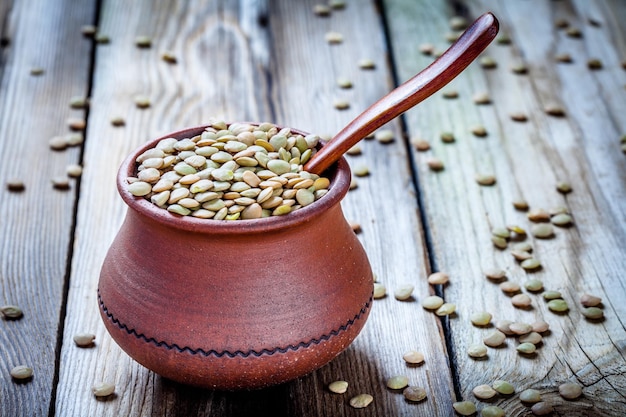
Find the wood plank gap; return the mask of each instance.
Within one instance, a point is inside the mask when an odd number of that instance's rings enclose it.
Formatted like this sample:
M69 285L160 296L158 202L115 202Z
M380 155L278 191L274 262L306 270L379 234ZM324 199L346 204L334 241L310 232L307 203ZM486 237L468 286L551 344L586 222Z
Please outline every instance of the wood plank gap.
M78 214L79 201L81 192L81 175L76 179L74 191L74 200L66 260L66 268L62 290L62 295L57 332L55 351L55 358L48 417L56 417L56 405L57 389L60 376L60 367L64 335L71 275ZM96 61L96 53L95 40L93 40L91 45L87 79L86 94L87 105L85 109L85 132L88 130L90 107L89 102L94 82L94 72ZM97 27L100 20L100 11L103 0L96 0L96 4L94 10L92 24ZM84 144L79 148L78 160L78 164L83 167L84 152L85 148ZM84 136L84 142L88 139Z

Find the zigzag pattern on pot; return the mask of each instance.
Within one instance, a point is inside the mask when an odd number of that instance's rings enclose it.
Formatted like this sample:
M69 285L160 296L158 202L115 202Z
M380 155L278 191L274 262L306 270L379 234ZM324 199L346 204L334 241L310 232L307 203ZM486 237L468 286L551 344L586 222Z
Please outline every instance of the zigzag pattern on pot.
M163 341L159 341L152 337L148 337L142 333L139 333L135 330L122 323L110 313L102 300L99 290L98 291L98 299L100 307L110 321L130 335L142 340L147 343L150 343L158 347L162 347L168 350L175 350L181 353L186 351L193 355L214 356L219 358L225 356L232 358L239 356L245 358L251 356L259 357L263 355L272 355L276 353L285 353L289 351L296 351L301 348L306 348L312 345L316 345L324 341L329 340L332 336L336 336L345 331L364 315L370 307L373 300L372 296L368 301L355 316L346 323L335 330L331 330L328 334L323 335L318 338L314 338L307 342L301 342L296 345L289 345L285 348L263 349L259 351L251 350L246 352L238 350L234 352L226 351L219 352L214 350L205 350L201 348L195 349L186 346L182 347L176 344L169 344Z

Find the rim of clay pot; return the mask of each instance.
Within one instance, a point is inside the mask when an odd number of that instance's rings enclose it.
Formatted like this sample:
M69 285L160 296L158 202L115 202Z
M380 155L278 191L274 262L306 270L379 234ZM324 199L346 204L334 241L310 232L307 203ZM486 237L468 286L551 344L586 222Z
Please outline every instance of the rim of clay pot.
M266 218L243 220L224 220L202 219L189 216L177 215L157 206L143 197L136 197L128 191L126 178L136 175L136 158L147 150L154 147L162 139L173 137L179 139L191 137L199 134L212 125L204 125L177 131L150 141L138 148L127 157L118 170L117 183L118 192L129 208L153 220L166 226L188 231L202 233L223 233L228 234L264 232L286 228L310 221L314 218L322 215L328 210L340 202L348 191L351 179L351 173L348 163L343 157L326 172L330 182L329 191L326 195L313 203L288 214L280 216L271 216ZM292 132L306 136L308 133L290 127ZM259 125L252 122L242 122L248 124ZM325 144L320 140L321 147ZM282 128L279 124L275 126Z

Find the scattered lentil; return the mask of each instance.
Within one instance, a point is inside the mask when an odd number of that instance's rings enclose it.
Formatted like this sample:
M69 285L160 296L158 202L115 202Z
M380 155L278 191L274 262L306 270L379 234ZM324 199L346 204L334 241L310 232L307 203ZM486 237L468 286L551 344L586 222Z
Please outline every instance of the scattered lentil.
M330 7L337 10L344 9L346 6L346 2L343 0L329 0L328 3Z
M88 38L92 38L96 34L97 30L96 26L92 25L84 25L81 27L81 31L82 35Z
M533 331L539 333L543 333L549 330L549 325L547 322L543 321L537 321L531 324L532 328Z
M354 408L360 409L361 408L365 408L370 405L373 401L373 397L369 394L360 394L356 396L351 398L349 402L350 406Z
M528 119L525 113L521 112L514 112L516 113L512 113L509 115L512 120L518 122L526 122Z
M511 254L517 261L521 261L520 262L531 258L532 256L529 252L516 250L512 250L511 253Z
M570 184L566 182L559 182L556 184L556 188L560 193L565 194L570 193L572 190L572 188Z
M337 79L337 85L341 88L345 89L349 89L353 87L353 85L352 81L347 78L343 78L343 77Z
M580 300L581 304L585 307L595 307L599 306L602 302L602 298L589 294L583 294L580 298Z
M430 150L430 144L428 141L421 139L417 138L411 141L416 150L421 152Z
M439 307L434 313L438 316L448 316L454 314L456 309L456 305L452 303L445 303Z
M357 234L361 233L362 229L360 224L355 222L351 222L350 225L353 231Z
M44 74L44 69L40 67L33 67L32 69L31 67L30 74L33 76L39 76Z
M150 48L152 44L152 41L150 37L144 35L140 35L135 38L135 45L139 48Z
M562 107L552 104L554 105L550 105L546 106L544 110L548 115L558 117L563 117L565 116L565 112Z
M550 219L550 215L546 210L539 208L540 209L535 209L531 210L527 213L527 217L530 221L535 222L548 222Z
M476 408L475 404L469 401L463 401L459 402L455 402L453 403L453 407L458 414L465 416L469 416L475 413L476 413Z
M70 189L70 184L66 176L58 176L53 178L52 178L51 182L54 189L61 190L66 190Z
M532 302L531 298L526 294L515 294L511 299L511 301L512 305L518 308L528 308L531 306Z
M582 32L578 28L569 26L566 30L566 35L573 38L581 38L582 36Z
M408 300L412 297L413 289L414 291L414 286L410 284L403 284L394 291L394 296L397 300L404 301Z
M514 393L515 391L515 387L507 381L501 380L497 380L493 382L492 386L495 391L501 394L506 395L510 395Z
M430 310L434 310L438 309L444 304L444 300L441 297L434 295L426 297L422 300L422 304L423 308Z
M358 64L361 69L365 69L370 70L375 69L376 66L374 62L370 59L361 59Z
M386 386L390 389L394 390L398 390L406 388L408 386L409 380L407 376L403 375L398 375L390 378L386 381Z
M330 391L337 394L342 394L346 392L348 388L349 385L347 381L343 381L339 380L341 381L335 381L329 384L328 387L329 391Z
M544 287L543 288L543 283L541 280L537 279L531 279L524 284L524 286L528 291L535 292L542 291Z
M70 98L70 100L69 104L71 108L76 109L84 109L88 107L88 99L82 96L75 96Z
M0 308L0 315L5 319L11 320L15 320L19 319L23 317L23 312L21 308L15 305L5 305L1 307Z
M110 123L115 127L120 127L125 125L125 121L124 118L117 116L110 119Z
M546 300L549 300L558 299L562 298L562 294L558 291L551 290L549 291L544 291L546 292L542 293L542 297Z
M569 307L566 301L562 299L552 299L554 300L550 300L547 304L548 307L551 311L560 313L568 311Z
M481 410L481 416L484 417L504 417L505 413L503 409L497 406L490 405L485 407Z
M73 336L73 340L78 347L90 347L94 345L94 341L96 337L94 334L88 333L81 333Z
M92 387L92 391L95 396L98 397L107 397L115 392L115 385L113 384L108 383L104 382L99 382Z
M434 51L435 47L433 44L429 43L423 43L419 45L419 48L418 48L421 53L425 55L432 55Z
M379 299L385 297L386 293L386 288L383 284L379 283L374 283L374 289L373 298L375 299Z
M524 335L530 333L532 330L532 326L529 324L521 322L514 322L509 325L509 328L513 334L520 335Z
M486 384L476 386L472 391L475 397L479 399L484 400L490 399L497 395L497 392L490 386Z
M476 326L486 326L490 324L492 318L491 314L487 312L481 311L482 312L477 312L473 313L470 317L470 321Z
M434 157L432 157L427 160L427 164L431 171L435 171L436 172L441 171L445 168L444 165L443 161L438 158Z
M110 38L108 35L100 33L98 33L95 35L95 39L96 43L101 44L109 44L110 42Z
M531 407L531 411L534 415L539 416L541 416L550 415L554 410L553 406L546 402L541 401L535 404Z
M571 400L578 398L582 395L582 387L575 383L565 383L558 386L559 393L564 399Z
M452 30L458 31L466 29L469 23L467 19L465 17L461 16L453 16L449 21L449 25Z
M504 33L501 33L496 39L496 43L502 45L507 45L511 44L511 40L508 34Z
M83 169L82 166L75 164L71 164L66 167L66 173L71 177L80 177L81 174Z
M333 105L335 109L340 110L345 110L349 108L350 108L350 104L348 101L341 99L337 99L333 101Z
M428 282L433 285L441 285L446 284L449 280L449 275L443 272L437 272L430 274L428 278Z
M407 364L414 365L419 365L423 363L424 363L424 358L425 360L423 353L416 351L412 350L403 354L403 358Z
M483 343L487 346L492 347L496 347L501 346L504 342L506 338L505 334L498 330L494 330L488 334L483 338Z
M382 129L375 132L375 139L380 143L386 144L394 142L395 139L393 131L389 129Z
M555 56L555 60L558 62L563 63L571 63L574 61L569 53L560 53Z
M496 329L498 330L506 335L512 335L516 334L510 329L510 326L513 322L509 320L498 320L495 325Z
M494 175L486 174L477 174L475 177L476 182L481 185L486 186L490 186L495 184L496 183L496 179Z
M594 320L599 320L604 318L604 314L603 310L597 307L587 307L582 309L582 313L587 319Z
M14 367L10 370L10 374L13 379L17 381L25 381L30 379L33 375L33 369L25 365L19 365Z
M513 294L519 292L521 288L519 284L513 281L506 281L499 284L499 288L504 292L507 293L511 293Z
M457 90L447 90L443 91L442 96L447 99L453 99L458 98L459 95Z
M145 96L141 95L139 95L134 98L135 106L140 109L145 109L150 107L151 106L151 102L149 98Z
M25 188L25 184L20 179L14 178L10 178L6 183L7 189L12 192L20 192L24 190Z
M484 92L480 92L475 94L474 93L473 100L475 104L477 104L481 105L485 104L489 104L491 103L491 99L488 93Z
M459 38L461 33L459 32L449 32L445 34L445 40L451 43L455 42Z
M55 136L49 140L49 145L50 149L57 151L63 150L67 148L68 145L65 137L61 136Z
M519 337L519 342L522 343L531 343L535 345L536 345L542 342L543 338L539 333L535 332L530 332L530 333L523 335Z
M525 342L527 343L521 343L515 348L518 352L523 353L527 355L532 355L537 350L537 346L536 346L531 343Z
M491 268L489 269L488 269L483 272L485 276L489 279L497 281L505 278L507 273L503 270L498 268Z
M477 345L471 345L468 349L468 355L473 358L482 358L487 356L487 348L483 344Z
M528 68L525 64L521 63L518 63L511 66L511 71L516 74L521 75L527 74L528 72Z
M487 131L485 127L481 125L478 125L471 128L472 135L473 134L477 137L483 137L487 136Z
M539 223L541 224L532 225L530 230L532 235L537 238L546 239L554 237L554 230L552 225L547 223Z
M534 389L527 389L523 391L522 391L519 396L520 400L525 403L536 403L540 401L541 401L541 396L540 392Z
M453 133L451 132L442 132L440 136L441 141L445 143L451 143L455 142L455 137Z
M514 200L512 203L515 209L522 211L525 211L529 209L529 205L528 204L525 200L521 199L517 199L518 200Z
M176 64L177 62L177 58L175 54L173 52L169 51L163 51L161 55L161 59L167 63L172 64Z
M497 67L497 63L492 57L488 56L482 56L479 61L481 66L486 69L492 69Z
M419 402L425 399L427 395L425 388L409 386L411 387L406 387L403 391L403 395L407 401L415 402Z
M571 216L571 215L565 213L561 213L552 217L550 221L556 226L562 227L566 227L572 224L573 220Z
M529 271L538 269L542 266L541 265L540 261L535 258L530 258L521 262L520 265L522 268Z

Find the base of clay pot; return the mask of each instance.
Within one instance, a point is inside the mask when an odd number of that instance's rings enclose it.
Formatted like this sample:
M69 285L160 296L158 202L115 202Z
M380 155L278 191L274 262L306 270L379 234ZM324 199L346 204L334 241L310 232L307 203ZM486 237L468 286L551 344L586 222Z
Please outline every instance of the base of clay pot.
M354 317L343 325L307 342L261 350L216 351L209 348L193 348L186 346L171 345L130 328L113 316L107 309L102 297L98 294L100 312L106 328L115 341L127 352L132 352L133 359L164 377L180 383L216 390L258 389L292 380L307 374L327 364L346 348L356 337L364 325L370 310L372 299L370 299ZM244 369L244 372L232 373L232 369Z

